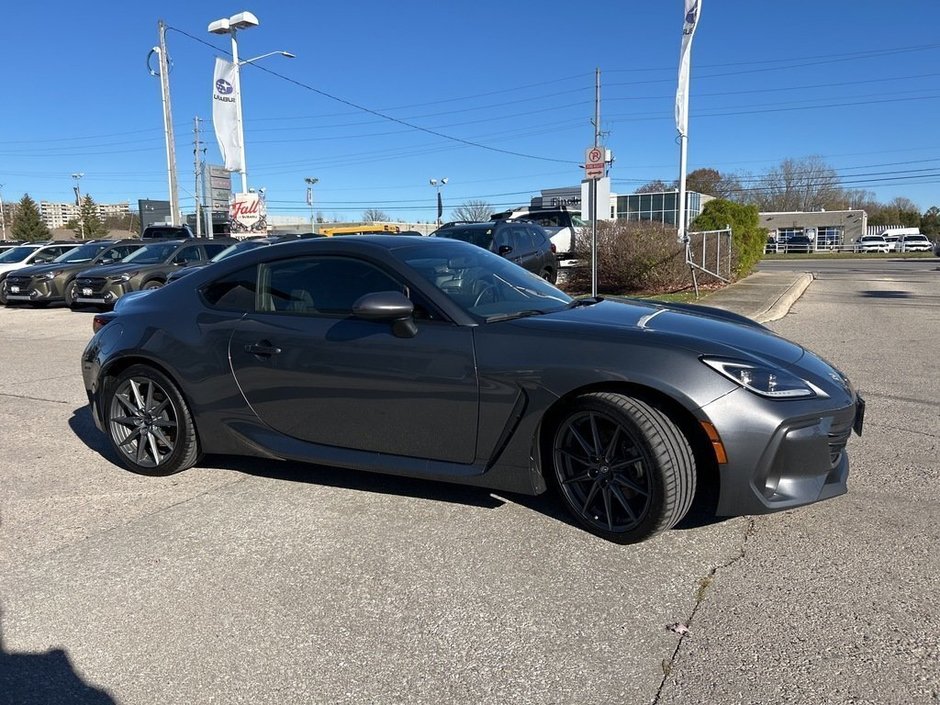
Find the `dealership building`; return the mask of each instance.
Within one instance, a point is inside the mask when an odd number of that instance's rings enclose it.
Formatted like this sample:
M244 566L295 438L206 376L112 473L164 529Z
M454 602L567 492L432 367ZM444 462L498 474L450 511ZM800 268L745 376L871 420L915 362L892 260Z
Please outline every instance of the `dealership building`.
M759 213L760 225L768 230L768 237L773 237L776 242L785 242L796 236L807 236L816 248L851 245L867 233L867 213L863 210L848 210L830 211L820 210L809 212L763 212Z

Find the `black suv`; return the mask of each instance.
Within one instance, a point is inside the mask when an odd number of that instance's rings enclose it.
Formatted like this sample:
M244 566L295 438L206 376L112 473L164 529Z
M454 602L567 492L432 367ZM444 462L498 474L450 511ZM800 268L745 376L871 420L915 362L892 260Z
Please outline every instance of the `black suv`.
M141 240L171 240L189 238L195 238L195 236L188 226L153 225L145 228L141 236Z
M75 305L111 306L124 294L135 291L161 288L165 283L169 273L179 268L205 262L236 241L231 239L209 239L195 238L191 239L165 241L157 240L148 242L117 264L93 267L80 272L76 279L76 290Z
M557 278L557 260L555 254L555 248L545 230L537 224L523 220L497 220L483 223L463 222L447 223L433 233L432 237L441 237L468 242L492 251L554 284Z
M76 275L90 266L112 264L118 262L144 245L138 240L103 240L87 242L63 254L51 262L33 265L16 270L7 277L5 290L7 303L27 303L37 307L45 306L52 302L63 301L70 306L74 303L76 295Z

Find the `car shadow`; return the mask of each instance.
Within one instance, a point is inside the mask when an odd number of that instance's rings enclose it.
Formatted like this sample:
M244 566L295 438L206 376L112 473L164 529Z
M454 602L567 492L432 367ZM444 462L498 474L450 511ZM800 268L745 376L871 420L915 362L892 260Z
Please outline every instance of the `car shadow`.
M76 705L114 705L118 702L107 691L89 684L79 675L65 650L61 648L53 648L43 652L12 652L7 650L2 637L2 628L0 628L0 703L9 703L13 705L45 705L49 703L68 703Z
M196 467L229 470L247 475L279 481L312 484L357 491L391 495L497 510L508 501L580 530L585 530L568 512L556 492L550 490L540 495L526 495L446 482L384 474L332 466L247 456L223 455L205 455ZM69 422L70 428L88 448L98 453L114 464L120 466L120 461L103 434L95 426L88 405L74 410ZM707 490L700 486L689 512L673 530L687 530L723 522L731 517L716 517L717 492Z

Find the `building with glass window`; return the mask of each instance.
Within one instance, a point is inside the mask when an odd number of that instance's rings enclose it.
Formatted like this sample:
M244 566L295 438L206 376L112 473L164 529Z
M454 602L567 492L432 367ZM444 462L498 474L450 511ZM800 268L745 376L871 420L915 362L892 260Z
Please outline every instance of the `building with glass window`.
M779 244L785 243L795 236L807 236L816 249L823 249L850 246L867 233L867 213L863 210L821 211L807 212L763 212L759 214L761 227L768 229L768 238Z
M649 221L677 227L678 219L678 191L618 195L616 199L616 219L632 221ZM702 211L703 206L714 197L692 191L686 191L686 225L690 224Z

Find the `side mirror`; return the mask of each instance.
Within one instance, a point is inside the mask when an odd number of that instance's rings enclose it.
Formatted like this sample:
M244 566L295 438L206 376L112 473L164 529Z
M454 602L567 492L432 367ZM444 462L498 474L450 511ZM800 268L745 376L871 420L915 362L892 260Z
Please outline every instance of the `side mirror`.
M508 245L500 245L498 248L498 253L501 257L511 253L514 249Z
M417 334L417 327L413 318L414 308L413 303L400 292L395 291L372 292L359 298L353 305L353 315L364 320L385 321L392 323L393 334L399 337L412 337Z

